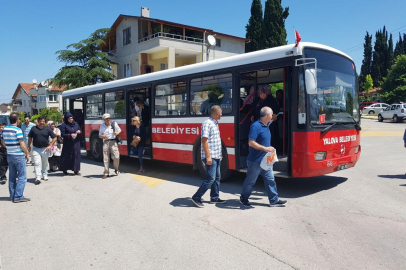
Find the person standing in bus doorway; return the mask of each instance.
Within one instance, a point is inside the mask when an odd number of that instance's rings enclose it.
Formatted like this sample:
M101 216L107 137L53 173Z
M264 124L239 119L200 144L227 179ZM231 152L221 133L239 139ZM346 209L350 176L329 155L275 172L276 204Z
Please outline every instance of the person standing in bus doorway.
M80 175L81 151L80 140L80 136L81 132L79 124L74 120L73 116L69 111L63 116L64 122L60 128L61 135L63 139L63 146L60 161L60 171L61 169L66 176L68 174L67 170L73 170L75 175Z
M210 198L210 203L225 203L226 201L219 198L220 180L221 176L220 171L222 156L222 144L219 130L218 123L222 115L222 111L221 106L215 105L210 108L210 118L203 122L201 129L201 158L205 165L207 173L207 177L195 194L192 197L192 201L197 207L202 208L204 205L201 200L202 197L208 189L211 189Z
M48 174L47 170L48 164L48 160L51 150L57 139L55 134L50 128L45 125L45 117L41 116L38 119L39 125L33 127L30 132L28 136L28 151L31 152L31 142L33 145L34 168L36 177L35 185L41 184L41 177L44 181L48 181ZM50 143L49 138L53 138Z
M31 145L28 145L28 135L32 127L36 126L37 125L31 122L30 121L30 117L25 115L24 122L21 126L22 131L24 136L23 139L27 147L31 147ZM34 165L34 161L33 154L32 151L30 154L31 158L31 162L30 160L31 165Z
M115 121L113 124L111 123L110 114L107 113L102 116L104 123L100 126L99 133L99 138L103 140L103 154L104 168L103 179L105 179L109 176L110 154L112 155L115 173L117 176L119 173L119 164L120 156L117 143L116 138L121 132L121 129Z
M7 151L6 146L2 143L3 141L3 136L2 134L4 129L6 125L5 123L0 123L0 184L3 185L7 182L7 177L6 175L8 167L7 158Z
M6 145L7 151L7 159L9 167L9 187L10 197L13 203L27 202L31 200L23 196L24 191L27 180L26 173L26 163L29 159L29 154L27 150L26 145L23 140L23 134L21 129L17 127L19 123L20 119L18 113L14 112L10 114L10 125L5 127L3 131L3 135L2 144Z
M271 139L271 134L269 128L270 123L271 125L273 112L271 108L267 107L263 107L260 112L260 119L256 121L251 125L248 138L249 140L249 154L247 160L248 169L245 181L244 181L240 198L240 202L243 206L250 207L249 198L251 195L253 186L256 182L259 175L261 174L271 207L278 207L283 206L288 202L285 200L279 200L277 189L272 167L268 170L262 169L260 165L261 161L267 153L276 150L270 145Z

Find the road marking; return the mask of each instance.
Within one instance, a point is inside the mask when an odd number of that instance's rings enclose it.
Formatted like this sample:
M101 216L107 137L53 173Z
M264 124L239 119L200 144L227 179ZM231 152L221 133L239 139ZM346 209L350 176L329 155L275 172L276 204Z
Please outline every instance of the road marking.
M139 182L143 183L145 185L150 188L154 188L167 181L165 180L153 177L146 176L134 174L130 174L133 178Z
M398 131L394 131L390 132L386 131L361 131L361 137L383 137L390 136L403 137L404 133L405 132Z

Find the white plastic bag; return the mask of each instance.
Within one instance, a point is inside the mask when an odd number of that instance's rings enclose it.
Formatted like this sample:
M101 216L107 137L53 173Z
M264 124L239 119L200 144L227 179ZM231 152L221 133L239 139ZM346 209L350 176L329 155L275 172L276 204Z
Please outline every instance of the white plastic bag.
M272 167L275 162L278 162L277 153L276 155L276 150L269 152L265 155L261 161L260 166L263 170L268 170Z

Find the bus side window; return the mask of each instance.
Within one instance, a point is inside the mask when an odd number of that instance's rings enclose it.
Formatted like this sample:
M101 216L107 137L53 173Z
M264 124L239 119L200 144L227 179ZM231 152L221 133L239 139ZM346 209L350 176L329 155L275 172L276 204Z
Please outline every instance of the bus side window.
M306 122L306 118L305 101L305 97L304 82L303 73L301 72L299 76L298 98L298 124L305 124Z
M228 114L232 112L232 73L227 73L229 74L224 74L207 77L192 79L191 82L191 99L190 103L192 115L209 115L212 105L219 105L222 109L223 114Z
M186 85L186 81L171 83L159 85L156 86L155 91L155 116L171 116L186 115L186 104L187 100Z

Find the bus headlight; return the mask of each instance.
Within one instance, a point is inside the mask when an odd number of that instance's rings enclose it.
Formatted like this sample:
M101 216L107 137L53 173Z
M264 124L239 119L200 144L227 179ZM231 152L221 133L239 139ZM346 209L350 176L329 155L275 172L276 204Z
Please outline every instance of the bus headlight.
M318 161L325 160L326 156L326 152L315 152L315 160Z
M360 146L361 145L357 145L355 148L355 154L357 154L359 152Z

